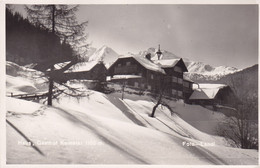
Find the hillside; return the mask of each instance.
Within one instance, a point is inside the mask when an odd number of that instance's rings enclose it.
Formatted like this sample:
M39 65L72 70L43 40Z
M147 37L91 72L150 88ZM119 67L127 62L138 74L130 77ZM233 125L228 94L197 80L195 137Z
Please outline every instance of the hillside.
M10 8L6 8L6 54L6 60L9 61L15 62L20 65L32 64L33 63L38 63L38 67L36 68L46 70L46 65L48 69L51 63L63 62L62 61L70 60L72 55L72 49L70 45L64 42L62 44L60 38L52 33L47 29L40 26L36 26L29 22L28 18L23 18L23 16L16 12L14 13Z
M236 94L240 97L249 97L253 98L254 97L258 97L258 64L251 66L242 70L229 74L226 75L221 77L217 80L212 80L214 79L208 80L210 79L206 80L199 81L199 82L204 83L219 83L229 85L233 90L233 91L237 92Z
M214 125L218 120L222 120L224 116L198 106L184 104L182 101L171 101L170 105L174 110L175 114L171 114L167 108L161 107L156 111L155 118L148 117L156 100L147 95L139 96L133 93L135 90L127 90L124 101L120 99L122 93L105 94L85 89L89 96L78 99L65 96L54 102L54 106L52 107L39 103L12 98L7 98L7 139L7 163L22 163L27 164L38 163L83 164L81 163L94 164L171 164L186 165L190 164L194 165L225 164L257 164L258 152L255 150L247 150L228 147L223 138L208 134L214 131ZM27 92L16 86L28 86L36 89L36 92L43 90L46 86L35 84L30 77L20 75L14 76L9 73L7 90L15 92L20 91ZM31 70L20 67L19 71L22 74ZM24 139L23 136L34 142L34 147ZM14 78L17 82L10 82L10 78ZM11 68L13 64L9 63L9 71ZM28 83L22 83L18 81L28 81ZM84 87L79 82L77 86Z
M238 97L243 101L248 101L253 102L256 106L255 110L253 111L254 115L254 120L258 120L258 64L257 64L253 66L245 69L236 73L227 75L219 79L216 83L221 83L229 85L233 90Z

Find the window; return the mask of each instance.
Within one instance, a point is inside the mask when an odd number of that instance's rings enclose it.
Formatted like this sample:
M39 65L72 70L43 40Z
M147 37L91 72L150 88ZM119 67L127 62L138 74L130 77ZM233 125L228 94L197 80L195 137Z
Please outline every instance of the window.
M139 86L138 82L134 82L134 87L138 87Z
M172 95L176 95L177 93L178 92L174 89L172 89Z
M126 62L126 66L130 66L131 64L131 62Z
M183 81L183 86L189 88L190 84L189 86L189 82Z
M172 82L176 82L177 84L177 77L172 77Z
M143 76L142 75L141 71L140 73L138 73L139 76Z
M182 78L178 78L178 83L181 84L183 83L183 79Z
M152 73L151 75L151 79L154 79L154 75Z
M147 86L148 90L151 90L151 85L149 85Z
M177 66L175 68L174 66L174 71L182 73L182 68Z
M180 97L184 96L183 95L182 91L178 91L178 96Z
M145 88L145 84L141 84L141 88Z
M118 64L118 67L121 67L121 64Z

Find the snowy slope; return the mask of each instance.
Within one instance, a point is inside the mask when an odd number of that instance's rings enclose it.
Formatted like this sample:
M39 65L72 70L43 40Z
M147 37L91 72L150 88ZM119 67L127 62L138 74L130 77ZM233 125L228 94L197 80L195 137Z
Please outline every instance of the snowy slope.
M86 57L88 58L92 55L97 51L97 49L93 47L90 47L88 50L87 56Z
M116 61L119 56L113 49L109 47L104 45L105 46L103 46L99 49L94 52L93 53L93 54L89 56L89 61L103 61L105 65L109 66L110 65L114 62Z
M110 164L198 164L256 164L257 152L254 150L244 150L227 147L218 144L218 139L196 130L176 115L170 116L166 110L157 111L156 118L151 118L146 114L151 111L149 101L142 100L135 103L129 98L122 102L116 95L107 96L93 91L89 98L78 100L64 98L55 104L56 107L48 107L41 104L11 98L7 98L7 120L17 128L34 143L43 155L34 150L14 128L7 124L7 163L69 163ZM190 146L186 143L203 144L205 145ZM193 135L200 136L202 140L197 140Z
M177 102L173 101L169 102L170 106L174 109L175 114L171 115L168 109L161 107L156 111L155 118L149 117L155 100L148 96L138 96L134 94L125 94L125 100L120 100L121 94L117 92L109 95L87 90L90 96L79 99L63 97L58 101L54 101L54 108L41 104L13 98L7 98L7 119L10 123L7 126L7 163L69 163L78 164L82 163L95 164L198 164L257 164L257 156L258 154L256 150L244 150L227 147L225 143L221 137L213 136L204 132L212 133L218 120L222 119L223 115L212 112L199 106L187 105L182 102ZM31 82L30 86L38 90L43 89L41 85L34 85L33 79L25 77L17 76L16 82L11 82L12 78L7 78L7 90L15 92L18 85L23 85L22 81L29 81L25 85ZM36 145L32 147L21 134L22 134L31 140ZM34 149L37 146L38 152ZM195 147L190 145L195 143Z
M11 62L7 61L6 62L6 79L7 77L6 84L6 94L9 95L12 93L16 94L33 93L38 93L47 91L48 85L46 82L47 80L43 73L35 70L33 69L23 67Z

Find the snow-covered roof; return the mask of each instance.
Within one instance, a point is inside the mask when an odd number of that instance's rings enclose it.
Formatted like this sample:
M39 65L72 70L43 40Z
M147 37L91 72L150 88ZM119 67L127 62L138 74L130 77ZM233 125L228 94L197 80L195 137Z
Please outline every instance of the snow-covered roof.
M88 62L81 62L74 65L64 72L66 73L73 72L77 72L90 71L95 65L99 63L99 61L92 61Z
M142 78L142 76L138 75L114 75L112 79L124 79L137 78Z
M66 61L68 62L59 63L55 64L54 67L56 70L62 69L64 67L70 63L72 61Z
M214 89L227 87L227 85L223 84L214 84L204 83L201 83L197 84L193 84L193 89L197 89L199 84L199 88L202 89Z
M165 73L165 71L161 68L162 67L156 64L151 61L150 61L147 59L143 57L132 57L136 60L143 66L147 69L154 71L163 73L164 75Z
M66 62L58 63L54 64L54 68L55 70L59 70L63 68L71 62L72 61L68 61ZM45 71L49 71L52 69L49 68Z
M157 64L158 64L163 68L168 68L173 67L181 60L179 59L168 59L164 60L159 60L153 61Z
M190 97L189 99L191 100L200 99L214 99L217 94L221 88L227 87L227 85L221 84L199 84L199 89L197 84L193 84L193 87L194 91Z
M151 70L152 71L159 72L165 74L165 72L160 65L156 64L149 60L143 57L131 55L127 55L123 56L120 56L119 59L124 58L133 58L138 62L144 67L147 69Z
M219 90L219 88L215 89L198 89L194 90L194 91L190 97L189 99L191 100L198 99L214 99Z

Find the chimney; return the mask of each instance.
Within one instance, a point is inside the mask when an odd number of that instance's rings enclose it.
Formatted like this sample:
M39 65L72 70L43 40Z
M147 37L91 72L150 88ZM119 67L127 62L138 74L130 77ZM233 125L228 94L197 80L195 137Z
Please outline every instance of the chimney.
M145 55L145 58L149 60L150 62L151 60L151 53L149 53Z
M157 52L156 53L158 57L158 60L160 60L160 55L161 57L162 53L160 50L160 45L159 43L159 47Z

